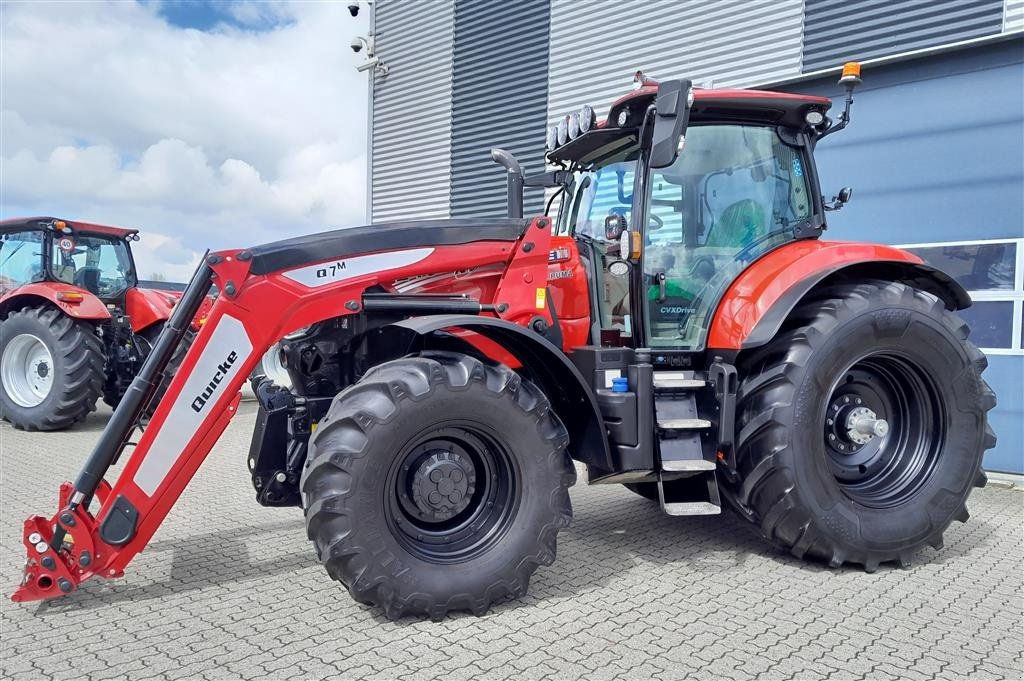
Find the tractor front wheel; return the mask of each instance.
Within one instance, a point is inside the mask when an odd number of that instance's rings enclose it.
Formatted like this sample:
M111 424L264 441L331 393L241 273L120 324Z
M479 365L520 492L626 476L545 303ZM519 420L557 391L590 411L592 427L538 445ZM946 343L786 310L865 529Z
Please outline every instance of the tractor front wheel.
M90 323L74 320L54 307L21 309L11 313L0 324L0 406L3 418L19 429L49 431L68 428L94 410L103 385L105 360L102 344Z
M575 481L575 470L565 451L569 436L540 389L506 367L485 364L466 355L438 352L386 362L368 371L359 382L338 394L313 436L301 485L308 534L330 576L346 585L354 600L382 607L388 618L421 613L438 620L454 609L482 614L494 603L526 593L531 574L541 565L550 565L555 557L557 533L572 520L568 489Z
M738 397L737 462L742 481L730 494L746 516L758 522L765 537L796 556L824 560L836 567L850 561L873 571L881 562L896 561L906 565L923 546L941 547L943 532L953 520L967 520L965 503L972 487L986 484L981 467L983 452L996 444L985 415L995 404L994 394L981 377L986 357L967 340L969 328L936 297L900 283L874 281L832 287L799 306L776 339L740 358L742 381Z

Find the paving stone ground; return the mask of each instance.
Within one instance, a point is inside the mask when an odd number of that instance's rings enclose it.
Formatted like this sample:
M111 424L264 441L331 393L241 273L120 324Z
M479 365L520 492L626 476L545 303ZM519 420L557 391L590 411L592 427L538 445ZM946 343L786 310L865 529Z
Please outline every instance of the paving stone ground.
M256 505L244 463L254 417L252 404L243 408L149 546L117 581L91 580L71 596L45 603L13 604L8 599L21 574L21 523L28 514L54 512L58 482L73 478L110 414L102 410L70 433L26 434L0 424L0 679L360 679L744 679L1024 679L1024 492L989 487L972 494L970 522L950 528L943 551L923 550L910 569L883 566L876 574L804 564L766 546L753 528L731 515L693 519L664 517L655 505L619 487L577 487L572 491L575 525L560 536L557 562L535 574L528 597L496 607L485 617L458 615L440 623L410 619L390 623L377 609L356 604L316 563L297 509L267 509Z

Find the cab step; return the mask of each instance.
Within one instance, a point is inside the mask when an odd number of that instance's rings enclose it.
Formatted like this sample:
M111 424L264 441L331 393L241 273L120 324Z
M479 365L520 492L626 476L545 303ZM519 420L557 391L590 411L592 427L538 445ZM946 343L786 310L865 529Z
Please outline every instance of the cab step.
M667 481L659 475L658 486L659 502L664 513L675 516L714 515L721 513L721 502L715 471L711 470L700 475L678 480Z
M705 388L708 384L706 380L692 377L693 372L654 372L653 379L653 386L656 391L680 391L697 390Z
M655 399L656 422L658 433L658 444L660 469L667 472L683 472L693 474L716 469L716 461L705 459L704 441L710 434L713 424L710 420L699 418L695 394L691 393L679 393L672 396L657 395Z
M662 460L662 470L672 472L693 472L712 471L716 470L716 463L702 459L685 459L671 460Z
M673 431L679 431L702 430L711 428L712 422L708 420L696 418L669 418L657 420L657 425L659 429Z

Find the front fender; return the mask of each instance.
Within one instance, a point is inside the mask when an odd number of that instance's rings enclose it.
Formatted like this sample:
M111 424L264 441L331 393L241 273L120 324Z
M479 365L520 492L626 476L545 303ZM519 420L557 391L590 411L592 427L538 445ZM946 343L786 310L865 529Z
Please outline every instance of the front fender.
M607 471L613 470L609 445L605 433L604 423L595 397L585 378L560 349L538 334L525 328L497 318L462 315L427 315L402 321L380 328L373 342L378 361L400 357L423 349L427 338L438 331L455 328L473 332L500 346L516 359L527 376L544 391L556 413L566 426L570 436L569 450L572 458L588 465Z
M51 304L73 318L98 321L110 319L110 312L99 298L87 290L72 285L55 282L39 282L23 285L11 290L0 297L0 318L4 318L13 310L45 304ZM81 302L69 302L59 299L58 294L69 292L83 295Z
M740 274L723 296L712 319L707 346L711 350L737 351L763 345L773 338L791 312L812 289L829 281L878 279L904 282L935 295L944 301L949 310L962 309L971 305L971 300L964 288L946 274L925 264L918 256L895 247L866 243L805 240L791 243L774 250L756 261Z
M170 316L174 305L181 295L150 289L131 288L126 292L125 306L126 312L130 319L132 330L135 334L157 322L166 321Z

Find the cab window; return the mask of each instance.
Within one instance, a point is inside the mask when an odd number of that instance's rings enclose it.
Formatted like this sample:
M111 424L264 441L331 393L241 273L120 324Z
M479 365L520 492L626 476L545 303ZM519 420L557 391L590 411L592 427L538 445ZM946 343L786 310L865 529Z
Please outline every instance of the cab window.
M53 236L51 270L55 279L85 289L101 298L116 297L129 287L134 276L126 244L121 240L114 237L75 234L71 235L57 235Z
M36 230L6 234L0 237L0 290L15 288L31 282L42 281L45 277L43 251L43 232Z
M670 167L652 171L649 184L649 226L645 236L644 267L650 342L651 346L701 349L714 307L727 286L754 259L792 238L794 225L811 216L812 209L802 150L784 144L774 128L743 125L702 125L688 128L677 161Z

